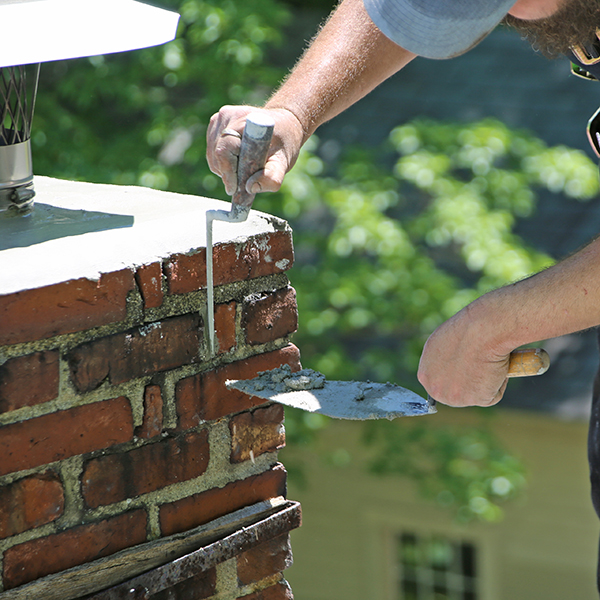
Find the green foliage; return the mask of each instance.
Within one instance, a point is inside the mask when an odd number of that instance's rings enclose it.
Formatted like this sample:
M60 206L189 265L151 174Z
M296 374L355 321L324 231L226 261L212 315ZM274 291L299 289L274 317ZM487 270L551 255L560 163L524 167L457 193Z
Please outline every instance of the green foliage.
M375 423L370 421L365 428L365 442L376 452L370 466L373 473L381 475L399 475L407 477L416 483L421 494L444 508L452 509L458 521L467 522L476 519L491 522L499 521L503 515L501 504L515 497L525 488L524 468L520 461L506 451L486 426L464 429L442 429L430 426L411 426L399 427L393 422Z
M270 199L270 210L286 216L293 224L298 258L292 277L298 296L300 323L296 341L302 349L304 365L320 370L333 379L388 379L420 391L414 377L423 343L435 327L486 290L521 279L550 265L553 259L527 246L513 231L518 219L534 215L538 188L562 193L568 198L588 200L599 192L596 167L583 153L562 147L550 148L527 133L513 131L495 120L466 125L417 121L391 131L390 140L395 154L393 169L376 168L384 162L361 152L352 154L333 172L324 177L326 167L317 155L317 138L308 146L285 183L281 195ZM452 510L458 520L498 521L502 515L501 503L517 495L524 487L524 467L505 450L486 425L452 430L433 429L420 421L416 424L373 422L365 426L365 441L376 453L370 469L378 475L402 475L416 482L423 495ZM291 419L293 435L301 441L310 439L322 422L307 427L306 417L295 414Z
M307 145L279 194L259 196L254 207L288 218L295 231L296 265L289 275L298 293L300 324L295 343L301 348L304 366L319 369L330 378L390 380L419 390L415 375L423 343L435 327L487 289L517 280L550 264L552 259L528 247L513 232L518 220L534 215L538 187L582 201L598 193L596 168L582 153L562 147L547 148L541 141L491 120L469 125L417 121L395 129L390 136L392 167L379 167L391 161L361 149L351 149L339 164L331 165L321 160L316 136ZM284 74L264 58L282 42L281 26L290 20L289 10L279 0L163 0L164 7L177 9L182 16L177 40L165 45L129 53L43 65L33 130L34 167L37 174L96 182L131 184L225 198L219 179L209 172L205 159L205 131L210 116L226 103L260 104ZM522 469L485 430L429 432L426 425L405 428L399 423L372 423L365 440L379 454L372 467L379 474L399 474L416 479L423 492L455 510L459 518L498 519L500 501L512 496L522 486ZM288 444L309 443L327 423L327 419L293 411L287 411Z
M205 131L210 116L226 103L261 103L281 76L281 71L266 64L264 58L267 51L282 41L280 30L288 18L288 11L276 0L248 0L242 3L231 0L163 0L162 6L179 10L181 17L177 39L165 45L133 52L46 64L42 68L32 141L36 173L99 182L142 185L159 189L224 197L219 181L208 169L205 158Z
M304 363L325 373L330 378L390 379L413 387L422 344L435 327L485 291L523 278L552 264L552 258L528 247L513 231L518 220L534 215L538 189L559 190L580 201L594 196L598 190L596 168L583 153L562 147L549 148L528 133L513 131L495 120L463 125L420 120L395 129L389 136L394 156L392 169L374 166L387 162L361 151L354 151L333 170L319 158L316 138L308 145L278 196L258 199L263 209L285 216L293 225L298 259L291 277L297 290L301 321L296 340L302 349Z

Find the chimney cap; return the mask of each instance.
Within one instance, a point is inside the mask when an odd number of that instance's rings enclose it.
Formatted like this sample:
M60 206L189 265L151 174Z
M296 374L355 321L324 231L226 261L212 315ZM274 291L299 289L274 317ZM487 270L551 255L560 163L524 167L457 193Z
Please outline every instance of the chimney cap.
M4 67L99 55L132 50L162 44L175 38L179 14L134 0L0 0L0 20L3 25L0 40L0 67Z

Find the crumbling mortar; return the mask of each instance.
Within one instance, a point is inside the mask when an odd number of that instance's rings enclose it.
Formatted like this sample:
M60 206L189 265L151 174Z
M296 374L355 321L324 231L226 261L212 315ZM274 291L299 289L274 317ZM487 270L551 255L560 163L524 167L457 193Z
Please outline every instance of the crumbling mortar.
M243 343L240 343L236 351L228 362L233 362L246 359L258 355L282 349L291 344L293 334L262 344L251 345L246 342L244 333Z
M140 289L134 276L133 278L134 284L133 289L128 292L126 299L126 321L143 322L144 310L143 301Z
M157 374L136 378L120 384L112 384L106 380L94 390L80 394L73 386L67 361L61 356L60 371L60 392L56 399L40 404L20 408L0 415L0 426L14 423L69 409L123 396L128 398L131 403L134 416L134 427L143 423L143 397L145 387L151 383ZM243 332L237 326L236 333L236 346L232 352L208 358L205 351L201 354L199 362L171 369L160 374L165 377L165 386L163 393L165 428L170 429L176 427L177 419L174 396L175 384L181 379L214 370L234 362L246 360L254 356L281 349L289 345L293 334L264 344L249 346L245 341Z
M55 461L55 462L13 472L0 476L0 488L5 487L14 483L17 481L36 474L42 474L49 470L59 471L60 461Z
M127 294L125 300L125 318L119 321L83 330L30 341L4 345L0 346L0 365L9 359L37 352L59 349L64 352L68 351L80 344L97 338L119 333L143 323L143 303L141 295L136 283L134 281L134 286ZM96 279L89 279L93 281L100 281L100 276Z
M162 402L162 426L163 430L175 429L177 425L177 416L175 398L175 385L182 377L187 376L187 372L184 366L176 371L172 370L162 372L152 377L148 385L160 385ZM185 371L186 375L182 375ZM185 365L187 367L192 365Z
M237 571L237 556L216 566L217 571L216 594L206 600L242 600L244 596L260 591L284 581L283 574L279 573L273 575L256 582L243 586L239 586Z
M107 453L102 451L72 458L35 469L30 472L40 472L50 467L54 468L61 473L65 492L65 511L61 517L54 522L27 531L0 541L0 556L9 548L25 542L44 537L79 526L98 522L137 509L145 509L148 516L147 532L149 541L161 537L159 518L159 509L162 504L171 503L214 488L221 488L229 484L267 471L277 464L277 452L265 453L252 461L231 465L225 460L229 455L228 449L220 461L211 462L205 473L194 479L179 483L133 498L129 498L119 502L95 508L86 507L81 492L81 479L85 461L97 455ZM223 423L217 423L222 438L230 437L224 429L229 427L227 420L223 419ZM11 479L17 479L24 476L25 471L20 473ZM213 445L215 436L211 436L211 453L214 449ZM217 445L223 444L223 440L216 440ZM216 596L224 599L230 596ZM120 445L121 452L125 445ZM273 584L269 583L263 587Z
M0 540L0 557L2 557L6 551L10 548L26 542L51 535L57 532L56 522L46 524L36 528L28 530L19 534Z
M232 441L230 431L228 418L223 418L212 423L208 430L209 434L210 459L205 474L210 476L216 474L217 477L225 472L229 466L230 462L229 458Z
M235 327L235 332L236 342L234 347L231 352L234 356L239 351L246 345L246 338L245 331L243 325L243 319L244 307L242 302L236 302Z
M38 405L19 409L0 415L0 425L29 419L58 411L124 396L130 400L134 414L134 423L136 427L143 423L143 400L145 387L152 384L160 384L163 401L163 429L174 429L177 425L177 416L175 400L175 387L179 381L188 377L209 372L237 361L245 360L257 355L286 347L289 343L288 337L257 346L250 346L238 337L237 349L232 353L218 356L151 375L144 376L119 384L112 384L106 380L96 389L85 393L78 393L72 383L67 361L61 360L60 375L60 396L54 400ZM235 315L239 325L241 313Z
M141 424L143 417L143 390L150 380L152 376L147 376L116 385L113 385L106 381L93 391L81 394L76 391L69 379L68 368L63 365L61 359L61 383L60 394L56 399L40 404L20 408L7 413L0 414L0 425L6 425L90 404L123 396L127 397L131 403L134 416L134 424ZM63 373L66 368L67 374Z
M147 495L126 499L122 501L93 508L86 507L86 509L80 524L87 524L100 522L110 518L124 514L133 510L142 509L146 510L147 514L150 505ZM147 523L147 531L149 526Z
M131 405L133 417L133 424L134 430L143 424L144 414L144 398L146 385L151 382L148 382L143 385L137 385L131 393L127 395L127 397Z
M116 334L122 333L150 322L163 320L170 317L197 312L204 316L206 312L206 289L182 294L166 295L160 307L142 310L142 301L138 291L130 292L128 297L127 315L124 320L71 333L63 334L33 341L0 346L0 365L10 359L42 351L60 350L64 355L79 345ZM215 287L215 299L218 304L233 301L242 301L245 296L254 293L274 291L287 287L290 283L285 273L281 273L227 284Z
M236 558L232 558L217 565L216 568L216 587L215 585L216 594L210 597L210 600L223 600L236 599L238 591L237 564Z
M150 541L160 538L162 534L161 532L159 516L159 506L152 504L147 506L148 523L147 532L147 540Z
M60 350L64 355L79 345L124 332L144 325L151 321L160 321L173 316L196 312L201 305L207 303L193 297L196 292L191 293L191 303L173 302L173 306L169 306L170 302L163 303L163 306L155 309L148 309L148 314L152 314L153 318L146 318L139 292L134 291L129 293L126 302L126 318L120 321L71 333L64 334L27 342L5 345L0 347L0 365L10 359L42 351Z
M193 479L176 483L154 491L133 498L129 498L115 503L87 509L84 516L86 522L95 522L138 508L158 510L161 505L174 502L211 489L222 488L228 484L268 471L277 464L276 453L267 453L256 458L254 463L248 461L234 465L228 464L226 469L221 470L209 467L203 474ZM151 524L150 533L155 534L157 525ZM226 461L222 461L223 466Z
M168 431L163 431L160 435L147 439L134 435L131 441L124 442L110 447L97 450L81 455L86 463L93 459L116 454L124 454L142 447L161 442L167 438L175 438L188 433L201 430L205 426L200 426L180 432Z
M55 463L63 484L64 496L65 503L63 515L57 521L57 527L62 530L78 525L83 517L85 510L81 492L81 478L83 471L84 459L82 455L78 455Z
M163 302L160 307L146 309L146 313L144 318L145 322L153 320L160 320L174 316L199 312L206 304L206 290L202 289L182 294L164 295Z
M128 397L131 401L136 426L141 425L143 418L143 389L158 376L164 376L166 385L163 391L166 410L165 415L167 419L166 428L175 427L177 418L174 403L174 388L177 381L186 377L213 370L226 364L251 357L262 352L274 350L287 345L287 341L280 340L259 346L248 347L240 337L234 352L224 355L208 358L204 345L201 346L199 354L200 358L199 362L178 367L161 373L136 378L120 384L111 384L108 378L94 390L83 393L78 392L73 385L69 366L63 355L60 360L59 396L55 399L41 404L21 408L0 415L0 425L4 425L87 404L122 396Z
M264 590L265 589L272 586L285 581L284 577L282 573L277 573L256 582L240 587L239 597L240 599L249 594Z
M82 457L78 456L72 458L42 466L37 468L12 474L12 478L7 476L0 478L0 486L6 485L31 474L44 472L50 468L59 473L62 482L64 493L64 510L62 515L54 521L9 537L0 541L0 557L11 547L40 538L48 536L81 524L84 512L83 505L79 490L79 481L82 468Z
M260 474L270 470L278 463L276 451L264 453L252 460L248 460L240 463L230 463L230 447L219 462L221 466L219 469L213 469L209 466L204 475L210 478L210 483L204 489L208 490L214 487L222 488L229 483L245 479L254 475Z
M122 333L139 326L143 324L143 320L130 320L128 316L125 320L75 332L32 341L2 346L0 349L0 362L2 363L9 359L38 352L55 350L58 349L63 353L67 353L79 345L116 334Z
M291 284L285 273L266 276L249 279L214 287L215 302L220 303L228 302L234 300L240 302L248 295L255 293L264 293L273 292L287 287Z
M201 362L195 365L190 365L189 374L194 375L200 374L215 370L235 362L245 360L260 354L281 349L289 345L289 336L260 346L250 346L245 343L237 343L235 348L228 353L220 354L211 358L204 356Z

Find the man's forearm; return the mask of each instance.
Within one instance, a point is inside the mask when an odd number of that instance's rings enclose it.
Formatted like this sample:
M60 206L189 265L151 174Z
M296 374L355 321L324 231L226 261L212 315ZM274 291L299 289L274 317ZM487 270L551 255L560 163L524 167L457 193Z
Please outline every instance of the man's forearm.
M374 25L365 11L362 0L344 0L332 15L286 80L264 107L275 122L273 140L264 170L258 172L248 180L247 187L255 193L262 191L278 191L285 175L294 165L303 144L318 126L343 111L409 62L415 55L406 51L386 38ZM207 161L212 171L223 178L227 193L233 193L237 185L237 157L239 153L239 139L223 132L242 131L248 114L253 108L245 106L225 106L212 117L207 132Z
M332 15L284 83L267 103L265 108L284 108L293 113L302 125L305 140L323 123L332 118L357 101L412 60L415 56L392 42L381 33L372 22L364 8L362 0L344 0Z
M566 260L530 278L488 293L466 307L436 329L426 343L419 367L419 379L430 395L443 403L456 406L487 405L494 404L502 398L507 380L509 353L520 346L586 329L600 324L600 238Z
M497 334L501 338L498 345L500 349L508 351L525 344L564 335L596 326L600 324L600 237L575 254L550 268L530 278L492 292L487 299L485 296L481 299L489 318L496 318Z

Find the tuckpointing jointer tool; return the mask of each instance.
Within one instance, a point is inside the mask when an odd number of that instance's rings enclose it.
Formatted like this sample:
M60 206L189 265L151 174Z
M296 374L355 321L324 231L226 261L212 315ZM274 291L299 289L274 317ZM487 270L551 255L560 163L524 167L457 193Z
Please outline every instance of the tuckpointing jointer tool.
M209 355L214 356L216 352L214 313L213 243L213 222L217 220L233 223L240 223L246 220L250 211L255 195L246 191L246 183L251 176L264 167L274 128L274 121L267 115L256 112L248 115L242 137L238 162L237 178L238 180L237 189L232 197L231 211L219 210L211 210L206 212L207 288L207 320Z
M259 374L255 379L228 381L227 388L241 391L247 394L301 409L343 419L373 419L434 414L436 402L430 397L424 398L410 390L388 383L327 381L322 374L307 369L293 374L288 366ZM255 196L246 190L247 181L255 173L264 167L274 128L274 120L262 113L251 113L247 118L241 141L237 172L238 178L237 189L233 196L230 211L214 210L206 211L207 251L207 321L209 353L213 357L216 353L214 314L213 243L213 222L217 220L240 224L247 219ZM549 357L543 349L527 349L511 352L507 377L519 377L543 374L549 367Z

